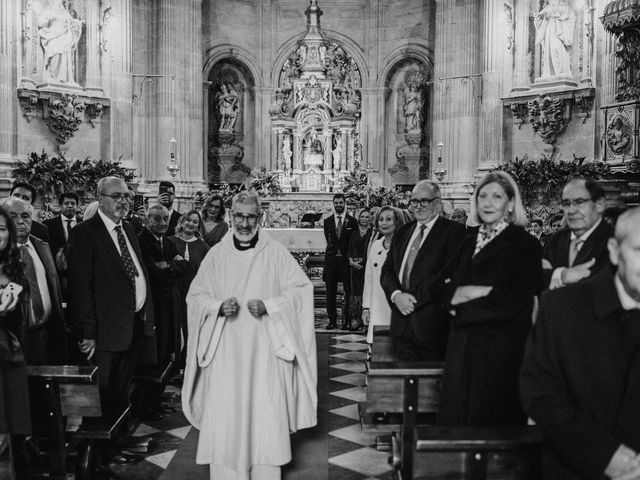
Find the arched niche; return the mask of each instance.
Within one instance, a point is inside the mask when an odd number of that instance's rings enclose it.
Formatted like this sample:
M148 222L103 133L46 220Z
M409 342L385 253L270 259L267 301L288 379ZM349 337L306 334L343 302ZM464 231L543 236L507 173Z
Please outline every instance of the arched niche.
M432 70L428 65L414 58L403 58L395 63L388 71L385 83L387 94L385 98L385 179L388 183L403 184L412 184L427 176L429 169L429 146L431 141L432 81Z
M246 179L255 163L256 139L255 111L256 107L255 90L255 80L249 68L240 60L233 58L225 58L213 65L207 78L209 85L207 110L208 110L206 129L208 142L208 180L210 184L223 182L240 183Z

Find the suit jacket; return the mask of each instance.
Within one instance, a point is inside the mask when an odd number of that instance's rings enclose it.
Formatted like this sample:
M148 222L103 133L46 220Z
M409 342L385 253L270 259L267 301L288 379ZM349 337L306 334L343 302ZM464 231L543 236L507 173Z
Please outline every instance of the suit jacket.
M510 225L474 256L478 228L469 229L459 252L450 268L450 281L447 285L449 293L443 297L448 302L457 287L467 285L487 286L493 288L488 295L453 306L455 314L451 322L451 331L447 350L438 422L443 425L524 425L526 420L518 394L518 376L527 336L530 330L534 299L542 272L542 248L538 241L520 226Z
M574 266L580 264L595 258L596 262L591 269L592 276L596 273L610 266L607 244L608 239L613 235L613 228L605 221L601 219L600 223L584 243L578 253L574 262ZM543 288L548 288L552 275L554 269L561 267L568 267L569 254L571 231L566 228L557 232L545 242L543 252L543 258L551 263L553 269L545 269L543 284Z
M45 224L38 222L34 220L31 227L31 235L36 237L45 242L49 242L49 232L47 227Z
M451 262L459 248L465 232L464 226L439 216L423 243L414 262L407 291L402 287L399 277L403 259L410 239L417 225L415 221L401 226L395 233L385 262L381 272L381 284L392 311L390 327L390 334L395 337L401 336L406 327L406 322L410 322L418 341L430 343L429 347L437 357L443 357L448 327L447 314L442 307L438 297L433 295L432 289L447 264ZM402 315L390 298L395 290L406 291L414 295L417 300L414 312L407 316Z
M30 234L30 240L44 267L46 276L47 286L51 301L51 310L49 318L45 326L47 333L47 338L46 343L48 348L45 356L41 357L46 359L46 363L63 364L67 363L67 345L65 317L62 306L62 299L61 290L54 261L48 244ZM29 295L23 296L25 304L24 312L26 316L31 314ZM28 321L25 321L23 327L28 328ZM29 338L25 331L24 338ZM26 350L29 350L27 345Z
M342 229L341 236L338 238L336 230L335 215L331 215L324 220L324 234L327 244L325 252L325 258L335 257L338 253L344 257L346 262L351 235L353 233L359 228L356 219L352 216L345 213Z
M175 234L175 229L177 225L177 223L182 214L176 210L173 210L170 218L168 228L166 233L165 234L167 237L176 235Z
M542 293L538 318L528 342L520 378L522 399L526 411L536 422L542 431L544 440L543 459L544 479L604 479L604 471L620 443L640 452L640 326L640 319L629 319L622 309L613 279L612 269L605 269L587 281Z
M43 222L48 229L49 235L49 244L54 260L60 249L65 247L67 243L67 239L65 238L64 229L65 226L61 220L61 216L59 214L58 216L48 219ZM82 221L82 217L76 217L76 226Z
M70 288L70 310L74 324L78 328L80 338L95 339L97 349L107 351L124 351L131 345L135 316L135 291L122 265L121 256L99 214L83 222L72 229L68 247L68 276ZM144 265L142 253L132 227L123 221L123 229L139 261L146 284L147 292L146 300L141 313L144 320L144 335L154 336L154 322L152 302L152 291L147 270Z

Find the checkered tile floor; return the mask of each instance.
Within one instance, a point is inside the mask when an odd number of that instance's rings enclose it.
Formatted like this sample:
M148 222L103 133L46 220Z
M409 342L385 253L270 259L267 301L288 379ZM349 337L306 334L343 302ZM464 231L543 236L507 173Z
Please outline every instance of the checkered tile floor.
M365 401L365 370L364 361L367 349L364 334L332 333L329 343L328 359L329 365L329 378L319 378L319 382L328 382L327 420L328 432L328 478L332 480L391 480L391 468L388 461L391 452L380 452L376 450L376 436L388 433L391 427L380 426L372 429L362 429L359 418L358 403ZM134 436L151 438L153 445L152 451L139 464L122 466L110 466L111 470L124 480L169 480L187 478L191 480L209 480L207 466L197 466L194 461L196 434L183 415L179 411L157 422L142 423L135 432ZM180 408L180 392L177 387L169 386L167 392L171 398L168 404ZM301 480L292 475L285 472L284 480ZM324 480L319 477L312 478L305 474L304 480Z

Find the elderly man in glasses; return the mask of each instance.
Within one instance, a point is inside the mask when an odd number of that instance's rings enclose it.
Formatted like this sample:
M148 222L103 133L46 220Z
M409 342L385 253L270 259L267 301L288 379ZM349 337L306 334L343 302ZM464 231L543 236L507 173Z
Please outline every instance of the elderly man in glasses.
M601 218L605 208L605 192L597 182L588 178L575 178L568 181L562 191L561 204L568 229L561 230L548 239L545 244L543 254L544 282L543 288L553 289L580 281L589 277L610 265L606 241L613 235L613 228Z
M313 285L285 247L270 238L260 227L261 211L258 196L242 191L234 197L231 211L232 231L209 251L191 285L187 298L189 331L185 375L182 392L183 411L188 420L200 431L196 463L209 465L212 479L272 480L281 478L280 466L291 461L290 432L316 425L316 350L313 315Z
M431 290L438 276L456 253L465 234L465 226L440 216L441 206L441 194L438 184L429 180L422 180L412 190L409 206L416 220L401 227L394 235L391 246L381 273L381 283L392 309L390 329L399 358L404 361L443 361L449 330L448 314L433 297Z

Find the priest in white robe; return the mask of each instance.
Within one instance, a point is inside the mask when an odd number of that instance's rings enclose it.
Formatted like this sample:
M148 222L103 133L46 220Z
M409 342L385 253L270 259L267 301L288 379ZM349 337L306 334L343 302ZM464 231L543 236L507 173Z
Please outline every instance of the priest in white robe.
M211 249L203 261L187 295L189 333L185 374L182 395L183 410L187 418L200 432L195 463L210 465L211 478L217 480L268 480L281 478L280 467L291 460L290 432L314 426L317 421L317 366L313 311L313 285L288 250L259 229L261 214L259 199L251 193L242 192L234 198L232 207L233 231Z

